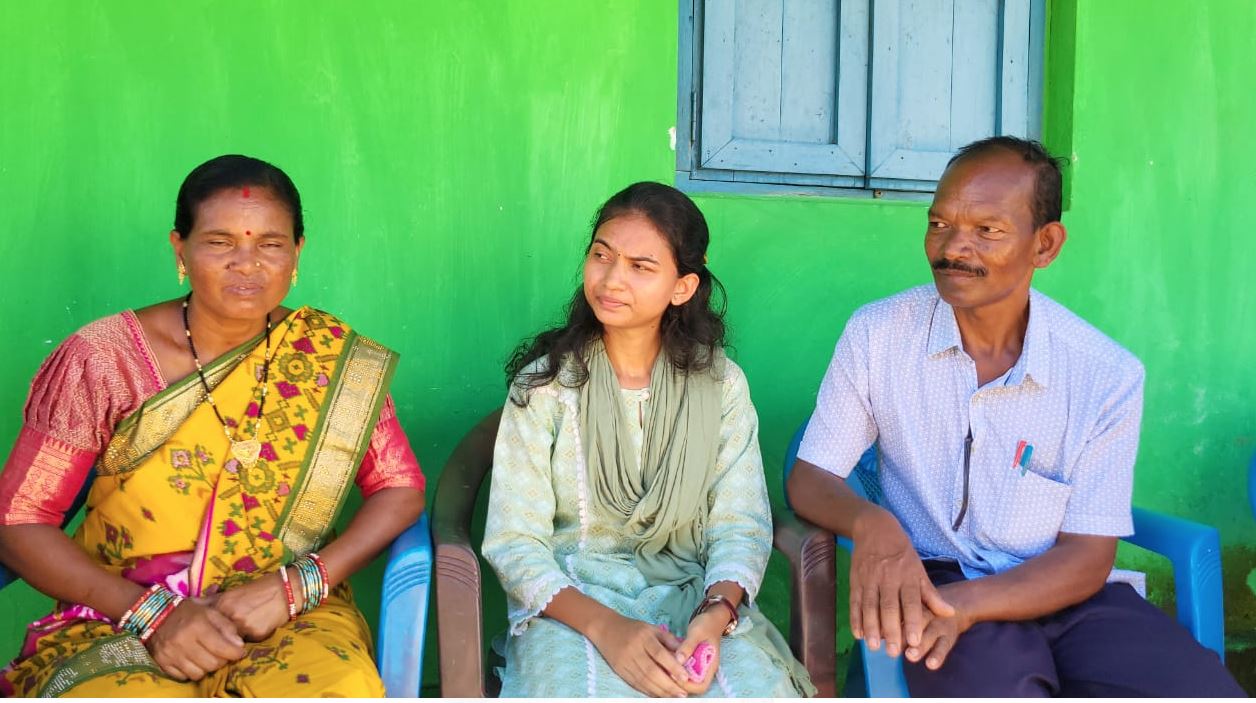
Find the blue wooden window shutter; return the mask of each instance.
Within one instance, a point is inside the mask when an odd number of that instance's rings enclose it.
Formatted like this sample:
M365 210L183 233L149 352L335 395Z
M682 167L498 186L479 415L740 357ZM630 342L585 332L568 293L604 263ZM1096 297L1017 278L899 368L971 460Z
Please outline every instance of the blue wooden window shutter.
M961 145L994 134L1039 135L1044 0L682 0L680 124L690 132L678 147L678 182L715 182L931 192L947 161Z
M848 182L859 185L864 171L865 127L862 117L866 95L867 36L856 35L857 42L838 41L839 17L837 0L708 0L705 5L699 158L702 168L854 177Z
M1029 79L1033 68L1040 74L1041 51L1036 63L1029 57L1033 0L874 0L872 18L871 103L869 113L869 186L875 188L885 187L907 190L932 190L950 157L960 146L994 134L1036 135L1037 119L1031 124L1030 115L1040 113L1038 100L1030 101L1030 87L1042 85Z

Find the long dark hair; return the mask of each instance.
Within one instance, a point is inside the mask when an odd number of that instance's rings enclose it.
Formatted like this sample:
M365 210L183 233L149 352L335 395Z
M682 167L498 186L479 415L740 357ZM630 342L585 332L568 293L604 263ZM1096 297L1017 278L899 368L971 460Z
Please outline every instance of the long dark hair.
M642 215L664 236L675 259L679 275L697 274L699 281L697 291L684 305L670 306L664 311L661 324L662 347L677 370L688 373L708 370L725 344L726 326L723 319L726 306L726 293L722 285L706 266L709 231L705 218L693 201L675 188L655 182L639 182L631 185L614 195L601 206L592 225L587 252L598 229L608 221L626 215ZM505 366L507 387L514 385L526 392L510 396L520 407L528 403L528 390L545 385L557 378L567 387L579 387L588 380L588 370L584 354L588 345L602 335L603 328L585 297L583 287L578 285L568 305L566 324L545 331L520 343ZM536 369L525 371L527 366L540 359L545 359ZM567 372L559 376L565 359L568 363Z

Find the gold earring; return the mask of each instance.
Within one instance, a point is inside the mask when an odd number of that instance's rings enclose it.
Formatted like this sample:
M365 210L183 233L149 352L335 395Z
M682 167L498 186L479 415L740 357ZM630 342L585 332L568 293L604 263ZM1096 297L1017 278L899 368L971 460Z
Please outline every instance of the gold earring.
M296 287L298 280L298 271L295 267L291 276L291 285Z
M187 271L185 266L181 260L177 265L178 277L178 283L180 287L184 284L187 277Z

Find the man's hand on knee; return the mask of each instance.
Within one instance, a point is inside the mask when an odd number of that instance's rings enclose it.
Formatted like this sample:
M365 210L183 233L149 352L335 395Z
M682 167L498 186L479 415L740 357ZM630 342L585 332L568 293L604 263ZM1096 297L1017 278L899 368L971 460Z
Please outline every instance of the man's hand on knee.
M927 669L936 670L942 666L961 635L971 628L973 621L960 607L952 607L952 613L948 616L942 616L928 610L925 615L925 624L919 645L908 645L904 652L905 659L916 664L923 660ZM940 597L947 597L945 591ZM952 584L959 587L962 584Z
M906 534L893 516L881 508L873 508L858 519L852 535L854 543L850 575L850 622L855 638L865 640L871 649L878 650L884 639L889 655L896 656L906 647L914 647L921 644L925 629L931 618L953 616L956 610L943 599L929 579L919 557Z
M934 671L941 667L963 631L959 617L954 615L949 617L930 617L922 636L922 640L919 646L908 646L903 654L909 662L918 663L923 659L927 668Z

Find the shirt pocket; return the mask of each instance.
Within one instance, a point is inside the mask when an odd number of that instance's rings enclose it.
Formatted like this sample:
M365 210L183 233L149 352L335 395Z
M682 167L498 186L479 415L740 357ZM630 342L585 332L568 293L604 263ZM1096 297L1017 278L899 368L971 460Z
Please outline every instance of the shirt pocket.
M1069 484L1051 479L1029 470L1022 474L1016 470L1005 484L1005 488L999 500L998 517L998 528L992 531L991 540L998 550L1021 560L1026 560L1042 553L1054 545L1062 525L1071 491Z

